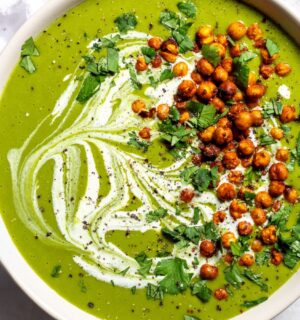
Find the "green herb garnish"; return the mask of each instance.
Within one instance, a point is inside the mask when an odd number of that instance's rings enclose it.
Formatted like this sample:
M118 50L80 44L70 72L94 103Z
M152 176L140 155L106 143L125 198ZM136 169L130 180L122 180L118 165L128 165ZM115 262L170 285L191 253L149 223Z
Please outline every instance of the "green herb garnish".
M62 271L62 269L61 265L58 265L54 266L51 273L51 277L56 278L58 278L60 275Z
M137 23L137 19L135 15L132 13L125 13L115 19L114 21L118 29L121 33L125 33L130 30L132 30L136 27Z
M264 302L268 299L267 297L263 297L261 298L260 298L256 300L248 301L244 301L243 305L242 303L241 306L242 307L250 308L254 306L255 306Z
M207 59L210 63L216 67L220 62L221 60L221 58L218 50L217 47L210 45L203 45L202 49L202 53L203 57Z
M212 290L209 288L207 286L205 281L199 281L192 285L192 295L194 295L198 298L203 302L208 302L210 299L212 295Z
M32 37L30 37L30 38L26 40L21 49L21 59L20 66L26 70L27 72L31 74L35 72L36 70L36 68L33 62L31 57L35 56L39 56L40 54L36 46Z
M152 265L152 259L148 258L148 257L145 252L140 252L135 258L135 259L138 263L140 266L139 270L138 268L138 273L144 277L146 277L146 275L148 275Z
M177 5L178 8L186 17L191 18L195 18L196 16L197 11L197 7L195 5L192 1L188 1L184 2L179 2Z
M165 217L167 214L168 213L166 209L162 208L158 208L157 210L151 211L147 213L146 218L147 223L149 223L160 220L160 219Z
M279 53L279 48L277 44L270 39L267 39L266 43L266 47L270 56L271 57L273 57L275 54Z
M129 141L127 143L128 145L136 147L138 149L144 151L142 152L147 152L148 149L150 145L151 144L147 141L146 141L139 139L136 133L136 132L133 131L129 133L129 137L130 137Z

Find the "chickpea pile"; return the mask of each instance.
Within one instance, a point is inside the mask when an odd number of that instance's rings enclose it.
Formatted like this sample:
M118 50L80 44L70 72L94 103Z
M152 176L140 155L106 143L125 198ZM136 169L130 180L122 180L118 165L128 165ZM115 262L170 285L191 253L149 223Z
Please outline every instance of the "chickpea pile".
M219 63L215 65L204 57L197 59L193 70L183 61L177 62L179 47L175 40L171 38L164 41L157 37L149 39L148 45L157 52L153 60L148 65L142 56L137 57L136 70L141 73L150 67L157 68L165 61L172 64L172 70L175 77L184 77L178 87L173 103L180 115L177 125L187 127L191 116L188 107L190 100L213 106L219 116L225 112L217 122L198 132L196 137L191 139L191 143L197 141L200 152L192 156L192 163L197 166L206 165L213 167L217 166L219 173L228 175L227 182L217 183L216 194L221 203L228 203L228 211L217 211L213 216L214 225L222 226L229 218L237 221L236 233L223 228L220 244L225 250L224 261L230 264L233 260L230 246L238 242L238 237L253 237L250 246L251 250L238 257L239 266L249 267L255 264L255 253L262 251L264 245L271 246L271 263L278 266L283 260L283 254L273 247L278 241L276 226L267 224L269 213L278 211L284 200L292 204L298 202L298 195L296 189L286 184L289 174L286 163L290 156L289 151L281 147L276 150L274 157L268 149L255 143L251 137L254 128L261 127L265 122L259 103L268 90L265 81L275 73L280 77L286 77L291 71L291 67L285 62L277 62L279 54L270 55L262 29L257 22L248 27L241 21L228 25L227 34L215 34L213 28L208 25L200 27L196 34L194 50L197 54L201 48L208 45L214 47L219 56ZM259 68L260 79L250 71L247 88L242 86L237 82L234 70L234 59L250 50L239 41L248 36L260 53L261 64ZM270 182L266 189L256 192L250 184L244 185L244 171L250 168L268 178ZM218 244L208 239L203 239L199 246L200 256L207 260L218 253ZM200 267L200 279L213 280L219 275L218 267L208 262ZM284 105L278 120L283 124L293 121L297 118L294 106ZM163 122L170 117L171 105L160 103L150 117L156 113L158 119ZM198 193L190 188L184 188L179 195L179 202L190 204ZM147 107L142 100L133 101L132 109L136 114L146 113ZM285 136L282 129L275 127L268 132L272 138L279 141ZM226 299L228 295L225 289L219 287L213 295L219 300ZM151 139L150 129L145 127L139 132L142 139ZM250 205L245 201L247 193L253 194L253 203ZM243 218L247 213L250 219Z

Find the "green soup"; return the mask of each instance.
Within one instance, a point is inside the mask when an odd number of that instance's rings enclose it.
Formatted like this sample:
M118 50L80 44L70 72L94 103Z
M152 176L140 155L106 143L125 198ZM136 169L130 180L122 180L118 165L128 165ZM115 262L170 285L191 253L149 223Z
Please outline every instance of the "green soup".
M179 201L179 195L184 185L181 178L184 171L187 186L192 173L184 170L191 165L191 151L176 160L160 137L157 120L153 118L143 119L132 112L131 105L137 99L143 99L148 107L164 103L173 104L173 91L182 81L170 74L170 64L164 62L161 67L136 74L134 66L137 55L146 44L150 34L167 40L171 31L159 22L160 13L166 9L176 12L184 22L184 8L180 14L176 1L128 1L88 0L69 11L40 34L34 42L40 54L24 53L23 64L30 71L32 60L37 70L31 74L17 65L0 100L0 211L13 240L27 261L40 277L59 294L80 308L102 319L227 319L241 313L271 295L296 271L299 252L297 229L289 230L296 223L299 204L294 205L290 213L288 204L280 198L284 205L272 222L283 245L277 249L284 252L284 261L278 267L270 262L270 249L275 246L265 246L263 252L256 254L256 264L250 269L238 266L237 261L244 251L251 251L249 238L232 248L236 272L224 262L220 251L208 260L198 253L198 243L207 237L220 246L220 236L213 234L217 228L210 221L215 210L228 210L229 202L223 203L216 198L214 190L205 185L209 178L214 183L211 171L205 168L201 174L207 174L198 184L198 192L190 206ZM200 25L213 25L215 34L224 33L231 22L242 20L247 26L258 21L275 52L280 47L280 61L287 61L292 67L292 72L285 78L274 76L261 82L269 88L258 106L271 107L271 117L263 127L254 129L256 136L268 131L271 124L281 125L274 117L274 104L281 109L283 104L297 105L300 100L299 83L299 49L285 33L260 13L234 0L194 0L197 10L196 18L190 10L186 22L194 22L187 32L191 40ZM288 184L298 188L299 171L295 146L298 134L297 123L284 125L285 137L279 142L267 140L264 147L273 155L280 146L288 146L290 152ZM219 275L215 280L201 281L200 288L194 285L199 279L199 267L206 262L219 266ZM137 17L137 25L131 23L132 29L119 35L114 19L129 11ZM242 170L254 188L261 188L266 182L265 173ZM244 48L248 47L258 55L247 64L258 76L259 50L253 47L249 39L245 37L238 42ZM189 51L180 55L192 71L195 59L202 54ZM151 128L151 143L138 138L137 132L144 127ZM211 294L217 288L225 288L229 296L224 300L216 300ZM220 234L237 227L234 220L218 225ZM251 221L249 210L253 205L253 193L249 192L247 221ZM262 227L256 226L250 238L259 237ZM166 230L170 231L179 226L188 228L174 233L168 236ZM153 50L145 54L149 60L153 58ZM167 22L172 25L177 23L176 16ZM95 64L92 55L101 61L103 65ZM278 97L280 102L265 104ZM269 218L274 215L269 207L267 213ZM227 101L227 109L235 102ZM291 241L284 243L284 235ZM192 150L199 150L197 143Z

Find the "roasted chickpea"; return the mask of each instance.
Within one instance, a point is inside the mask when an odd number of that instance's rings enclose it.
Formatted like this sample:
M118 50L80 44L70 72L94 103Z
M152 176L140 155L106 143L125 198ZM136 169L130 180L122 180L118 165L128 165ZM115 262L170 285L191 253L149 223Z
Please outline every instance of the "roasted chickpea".
M228 252L226 253L225 253L222 257L225 263L230 264L232 264L234 258L232 254L233 253Z
M260 84L255 84L248 86L248 88L246 90L246 94L248 98L255 100L255 99L259 99L265 95L266 91L266 87L264 85Z
M230 55L232 58L236 58L240 56L241 56L241 54L247 49L245 48L246 49L241 49L241 45L238 43L236 44L229 49Z
M211 104L215 106L215 107L219 113L223 113L225 110L226 105L225 104L220 98L216 97L214 97L210 102Z
M170 54L178 55L179 51L179 47L177 43L174 39L170 38L168 40L164 41L161 45L161 50L167 52L172 53Z
M244 168L248 168L252 165L253 161L253 157L246 157L248 158L243 158L241 159L241 163Z
M240 163L240 161L238 157L236 152L226 152L224 155L223 160L222 162L225 168L229 170L235 169Z
M271 263L277 266L281 264L283 260L283 254L279 251L275 249L272 249L271 252Z
M227 231L229 232L224 233L221 237L221 242L223 247L227 249L230 249L231 243L236 243L237 241L237 239L233 232Z
M270 131L270 135L271 135L273 139L277 140L281 140L284 136L284 131L281 129L277 127L273 127Z
M215 248L216 250L215 244L210 240L203 240L200 245L200 252L201 256L208 258L212 257L215 253Z
M213 138L214 133L216 129L214 126L211 126L209 127L204 130L199 134L199 138L200 138L202 142L207 143L211 142Z
M170 109L169 105L165 104L162 104L157 107L157 115L160 120L165 120L169 117L170 111Z
M217 190L217 194L218 198L222 201L226 201L234 199L236 196L236 191L235 186L229 183L224 183L220 185Z
M269 193L265 191L260 191L262 192L258 192L255 197L255 205L260 208L268 208L272 206L273 202L273 200Z
M223 58L225 57L226 53L226 47L220 43L216 42L212 44L211 45L211 46L216 48L218 52L220 57Z
M182 77L186 75L187 75L188 71L188 65L184 62L179 62L175 64L173 68L173 72L176 77Z
M192 163L197 166L200 166L202 164L203 160L203 158L201 154L193 154L192 159Z
M218 268L215 266L211 265L207 263L206 263L202 265L200 269L200 277L204 280L214 280L218 275Z
M269 190L268 190L270 195L275 198L281 196L284 192L285 188L285 184L283 182L279 181L271 181L269 185Z
M274 181L275 180L279 181L283 181L287 179L288 177L289 172L288 171L285 164L283 163L276 163L272 165L269 170L269 174L270 180Z
M265 48L266 46L266 40L264 39L258 39L260 40L256 40L254 44L254 47L257 48L262 49L260 48Z
M228 116L231 120L234 120L237 116L240 113L246 110L246 108L245 104L241 103L237 103L232 106L231 106L229 111Z
M252 126L258 127L262 125L264 121L262 113L260 110L253 110L252 112L251 110L250 116L251 114Z
M264 64L272 64L279 56L279 54L275 54L271 57L269 54L268 50L264 47L260 49L261 56Z
M143 56L139 56L137 59L135 67L138 72L139 70L139 72L147 70L148 66L146 62L144 57Z
M248 79L248 86L251 86L256 84L257 82L257 77L255 72L254 71L250 71Z
M264 79L268 79L273 75L274 71L274 67L270 65L266 65L262 64L260 67L260 74Z
M260 252L263 248L262 242L258 239L254 239L251 244L251 249L255 252Z
M213 137L213 138L216 143L216 144L221 145L227 144L233 141L233 134L231 129L230 128L226 128L218 127L215 131Z
M275 71L278 76L283 77L287 76L291 71L291 68L289 64L282 62L278 64L277 64L275 68Z
M179 120L179 123L183 124L184 123L190 119L190 115L188 111L184 111L182 112L181 112Z
M213 77L216 82L225 82L228 78L228 73L222 66L218 66L215 70L213 74Z
M207 101L211 99L215 96L217 92L217 88L215 84L213 82L209 81L203 81L203 82L199 84L199 86L197 90L197 94L200 99L205 100Z
M156 54L154 58L151 62L151 64L153 68L159 68L162 64L162 59L160 55L158 54Z
M255 262L255 258L253 254L248 253L244 253L239 259L239 265L243 266L248 267L252 266Z
M239 189L238 194L238 199L245 200L245 194L248 193L253 193L253 190L252 189L248 187L243 186Z
M274 212L278 212L281 207L281 202L280 200L276 200L276 202L275 200L272 206L272 211Z
M234 82L228 80L224 82L219 86L219 94L221 98L222 99L226 101L232 99L235 95L237 93L238 89Z
M255 224L255 225L259 226L265 223L267 219L267 216L265 211L261 208L254 208L251 212L251 216Z
M227 36L222 34L218 34L216 37L216 42L217 42L221 44L225 47L229 46L228 45L228 43Z
M205 158L211 160L213 160L217 158L220 153L220 147L219 149L216 145L211 144L204 146L204 148L202 149L202 153Z
M278 239L277 236L277 230L275 226L273 225L271 225L265 228L261 231L261 237L264 244L268 245L272 245L276 243Z
M254 153L255 149L254 143L249 139L244 139L240 141L238 145L238 151L241 155L246 156L250 156Z
M144 111L146 110L146 106L144 102L141 100L135 100L132 104L132 111L135 113L141 113L139 112Z
M226 217L226 213L222 211L219 211L215 213L214 212L213 219L214 224L218 225L219 224L223 222L224 222L224 221Z
M170 63L174 63L176 61L177 57L177 55L175 54L169 53L171 52L161 51L160 54L161 57L165 60Z
M195 94L197 89L196 86L196 84L191 80L183 80L179 86L178 88L178 92L177 92L180 97L184 99L188 99L192 98Z
M288 150L283 148L279 148L278 150L277 148L276 155L276 160L284 162L288 161L289 157L289 152Z
M188 188L186 188L182 190L180 194L180 200L186 203L190 203L193 199L195 195L194 191Z
M243 236L247 236L251 234L253 231L253 227L250 222L244 221L242 221L238 223L238 231L239 235Z
M236 115L235 120L235 125L239 130L244 131L248 129L252 126L252 117L250 112L246 111L243 111Z
M163 40L161 38L157 37L152 37L154 38L150 38L148 41L148 46L156 50L159 50L161 47Z
M298 194L296 189L291 187L287 187L285 190L284 196L287 202L288 201L290 203L295 204L298 200Z
M246 204L238 200L233 200L230 205L229 208L230 214L234 220L240 219L244 213L246 213L248 209L247 208Z
M214 297L218 300L226 300L228 298L228 294L226 290L227 289L221 288L217 289L214 292Z
M269 152L265 150L260 150L262 151L257 152L254 154L253 163L254 167L258 169L263 169L267 167L270 163L271 159L270 153Z
M247 32L247 28L243 22L239 21L237 22L231 23L227 29L227 32L230 37L234 40L239 40L243 37L244 37Z
M213 65L206 59L205 58L201 58L197 63L197 69L200 74L204 76L211 76L213 73L215 69Z
M191 73L191 77L193 81L197 84L200 84L203 80L202 76L195 70Z
M244 93L243 95L242 91L238 91L234 96L232 99L236 102L238 102L238 103L243 101L244 99Z
M243 182L244 176L241 171L230 171L228 175L228 178L229 182L233 183L234 184L241 184Z
M259 40L263 38L263 32L258 23L254 23L248 28L247 33L248 38L255 41Z
M231 58L226 58L222 60L221 65L228 73L231 73L233 69L233 59Z
M217 126L218 127L226 128L230 128L232 127L232 123L231 122L228 118L224 117L222 118L219 120L218 119Z
M282 112L280 116L280 121L283 123L288 123L294 121L296 118L296 111L294 106L289 106L287 105L283 107Z
M201 26L197 32L196 36L200 43L200 44L204 45L205 44L209 44L213 43L214 40L213 29L210 25L204 25L206 26Z
M150 139L151 135L150 132L150 128L146 127L145 127L139 131L139 135L142 139L146 139L146 140Z

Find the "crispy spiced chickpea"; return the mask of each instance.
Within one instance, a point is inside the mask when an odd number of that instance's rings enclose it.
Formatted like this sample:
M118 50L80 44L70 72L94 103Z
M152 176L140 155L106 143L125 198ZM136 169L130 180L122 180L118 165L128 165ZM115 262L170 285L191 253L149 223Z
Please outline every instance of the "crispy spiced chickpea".
M231 73L233 69L233 59L231 58L226 58L221 61L221 66L229 73Z
M287 105L283 107L282 112L280 116L280 121L283 123L288 123L294 121L296 118L296 110L294 106L289 106Z
M229 46L228 45L228 40L226 35L222 34L218 34L216 37L216 42L221 44L225 47Z
M199 84L199 86L197 90L197 94L199 98L207 101L211 99L215 96L217 92L217 88L215 84L211 81L203 81L203 82Z
M214 292L214 297L218 300L226 300L228 298L228 294L226 290L227 289L221 288L217 289Z
M208 258L212 257L215 253L216 248L214 243L210 240L203 240L200 245L200 252L201 256Z
M238 145L238 152L242 155L247 157L252 155L253 154L255 150L255 146L251 139L244 139L240 141Z
M241 184L243 182L244 176L241 171L230 171L228 175L228 178L229 182L233 183L234 184Z
M195 95L197 88L196 89L196 84L191 80L183 80L179 86L178 87L178 91L177 91L179 96L184 99L189 99L193 97Z
M237 239L233 232L227 231L229 232L224 233L221 237L221 242L223 247L227 249L230 249L231 243L236 243L237 241Z
M273 127L270 131L270 135L271 135L273 139L277 140L281 140L284 136L284 131L281 129L277 127Z
M214 224L218 225L219 224L223 222L224 222L224 221L226 217L226 213L222 211L217 211L219 212L215 212L213 215L213 220Z
M238 194L238 199L245 200L245 194L248 193L253 193L253 190L252 189L248 187L243 186L239 189Z
M225 57L226 53L226 47L220 43L216 42L210 45L215 48L216 48L218 52L220 57L223 58Z
M260 110L253 110L252 112L251 110L252 125L256 127L258 127L262 125L264 121L262 113Z
M222 257L223 261L228 264L231 265L234 259L234 258L231 252L229 252L225 253Z
M231 23L227 29L227 32L230 37L234 40L239 40L243 37L244 37L247 32L247 28L245 24L243 22L239 21L233 23Z
M273 180L282 181L287 180L289 172L284 163L276 163L272 165L269 170L269 174L270 180L275 181Z
M261 240L257 239L254 239L251 244L251 248L254 252L258 252L262 251L263 247Z
M216 266L206 263L202 265L200 269L200 277L204 280L214 280L218 275L218 268Z
M213 138L214 133L216 129L214 126L211 126L207 128L200 133L199 134L199 138L200 138L202 142L207 143L211 142Z
M275 249L272 249L271 252L271 263L277 266L281 264L283 260L283 254L279 251Z
M280 196L284 193L285 189L285 184L283 182L279 181L271 181L269 185L269 189L268 190L270 195L275 198Z
M165 60L170 63L174 63L176 61L177 57L177 55L166 51L161 51L160 54L161 57Z
M235 120L235 126L236 126L238 130L244 131L248 129L252 126L252 117L250 112L246 111L243 111L236 115Z
M224 183L220 185L217 190L217 195L219 199L219 200L224 201L233 200L236 196L236 191L235 186L229 183Z
M191 73L191 77L193 81L197 84L200 84L203 80L202 76L195 70Z
M186 75L187 75L188 71L188 65L184 62L180 62L176 63L173 67L173 72L176 77L182 77Z
M275 54L272 56L270 56L268 50L264 47L260 49L261 56L264 64L272 64L279 56L279 54Z
M275 157L276 157L276 160L284 162L288 161L289 157L289 153L288 149L282 148L278 148L280 149L277 149Z
M241 218L243 214L247 212L247 208L246 204L238 200L233 200L230 205L229 207L229 211L231 216L234 220L240 219Z
M287 187L285 190L284 196L287 202L288 201L290 203L295 204L298 200L298 194L296 189L291 187Z
M135 67L138 72L139 70L139 72L147 70L148 66L144 57L145 56L139 56L137 59Z
M278 76L283 77L287 76L291 71L291 68L289 64L282 62L280 63L278 63L275 68L275 71Z
M250 168L248 167L252 166L253 161L253 157L245 157L247 158L242 158L241 161L242 166L245 168Z
M160 55L158 54L157 53L151 62L152 67L155 68L159 68L162 64L162 59Z
M192 163L196 166L200 166L202 164L203 160L203 158L201 154L193 154L192 159Z
M200 44L204 45L205 44L209 44L213 43L214 40L213 29L210 25L204 25L199 28L196 34L197 39L199 40Z
M262 64L260 67L260 74L264 79L268 79L273 75L274 71L274 67L270 65L268 65Z
M257 82L257 77L255 72L254 71L250 71L248 78L248 86L255 85Z
M151 136L150 130L151 132L150 128L146 127L145 127L139 131L139 136L143 139L149 140Z
M148 42L148 46L156 50L159 50L160 49L163 42L163 40L161 38L157 37L153 37L149 39Z
M233 101L238 102L242 102L244 99L244 95L242 91L237 91L237 93L233 96L232 100L233 98Z
M255 258L253 254L248 253L244 253L239 259L239 265L243 266L248 267L252 266L255 262Z
M213 160L217 158L220 153L220 148L213 144L210 144L203 147L202 152L205 158L211 160Z
M253 220L255 224L255 225L259 226L265 223L267 219L267 216L265 211L261 208L254 208L251 212L251 217Z
M220 82L221 83L226 81L227 79L228 81L228 73L222 66L218 66L215 70L213 74L213 77L216 82Z
M216 144L221 145L227 144L233 141L233 134L231 129L229 128L218 127L215 131L213 137L214 140Z
M252 224L246 221L242 221L238 223L238 231L239 235L243 236L247 236L251 234L253 232L253 228Z
M238 89L234 82L228 80L224 82L219 86L219 94L221 98L225 100L229 100L233 98L238 91Z
M272 245L276 243L278 239L277 236L277 230L275 226L273 225L271 225L265 228L261 231L261 237L264 244L268 245Z
M265 95L266 91L266 87L264 85L260 84L253 84L247 87L246 92L247 97L254 100L255 99L259 99Z
M240 161L238 157L236 152L230 151L224 154L222 162L225 168L229 170L235 169L240 163Z
M170 54L178 55L179 51L179 47L177 43L174 39L170 38L169 38L161 44L161 50L167 52L172 53Z
M145 111L146 109L146 104L141 100L135 100L132 104L131 108L134 113L140 113L141 111Z
M246 110L246 108L245 104L241 103L237 103L232 106L231 106L229 111L228 116L231 120L234 120L237 116L240 113Z
M270 163L271 159L270 153L269 152L265 150L260 150L262 151L257 152L254 154L253 163L254 167L258 169L263 169L267 167Z
M190 203L193 199L195 195L194 191L192 189L186 188L182 190L180 194L180 200L186 203Z
M254 200L255 202L256 207L263 208L268 208L272 206L273 204L273 200L269 193L265 191L262 191L257 193Z
M166 120L169 116L170 112L170 108L168 104L160 104L157 108L157 115L160 120Z
M190 115L188 111L182 111L180 114L179 123L183 124L183 123L187 122L190 118Z
M213 65L206 59L205 58L201 58L197 63L197 69L200 74L204 76L211 76L213 73L215 69Z
M234 58L241 56L241 55L245 50L246 49L241 49L241 47L239 43L236 44L229 49L230 55L233 59Z
M210 102L210 104L214 105L218 112L223 113L225 110L226 105L225 104L220 98L216 97L214 97Z
M219 119L217 123L217 127L227 128L231 128L232 127L232 123L231 122L227 117L224 117L220 119L220 121Z
M263 38L263 32L258 23L252 23L254 24L250 25L247 31L247 34L248 38L252 40L257 41Z

